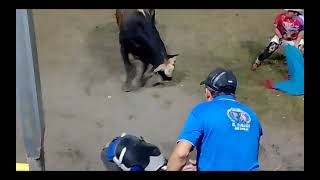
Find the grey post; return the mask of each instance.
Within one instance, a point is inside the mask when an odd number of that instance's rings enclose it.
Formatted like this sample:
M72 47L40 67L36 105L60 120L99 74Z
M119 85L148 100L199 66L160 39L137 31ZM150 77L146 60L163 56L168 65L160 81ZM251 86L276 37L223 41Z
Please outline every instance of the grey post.
M44 134L45 126L43 112L39 72L37 53L35 38L34 27L31 10L19 9L16 12L16 117L20 124L21 132L29 166L31 171L45 171L44 154Z

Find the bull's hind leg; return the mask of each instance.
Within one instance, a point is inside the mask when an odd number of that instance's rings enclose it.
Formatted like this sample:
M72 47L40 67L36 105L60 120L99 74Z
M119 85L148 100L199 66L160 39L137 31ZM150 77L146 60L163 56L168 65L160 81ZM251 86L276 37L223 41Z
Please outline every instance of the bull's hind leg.
M126 74L126 80L125 82L122 86L122 90L126 92L131 91L131 85L133 78L135 74L135 70L134 66L130 63L129 58L129 56L125 49L121 46L121 53L122 59L124 63Z
M131 62L134 67L135 71L135 73L132 80L131 86L131 90L136 90L142 87L143 83L142 81L144 72L145 72L146 66L146 64L140 60L139 59L135 59L132 61Z

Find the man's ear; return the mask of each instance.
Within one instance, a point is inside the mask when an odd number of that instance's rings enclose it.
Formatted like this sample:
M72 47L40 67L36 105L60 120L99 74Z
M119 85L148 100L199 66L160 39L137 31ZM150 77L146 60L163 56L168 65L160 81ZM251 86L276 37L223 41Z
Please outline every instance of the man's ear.
M153 72L164 71L166 67L166 65L164 64L162 64L158 66Z
M207 88L206 88L205 92L206 90L205 95L207 100L213 98L214 94L211 93L213 92L210 92Z

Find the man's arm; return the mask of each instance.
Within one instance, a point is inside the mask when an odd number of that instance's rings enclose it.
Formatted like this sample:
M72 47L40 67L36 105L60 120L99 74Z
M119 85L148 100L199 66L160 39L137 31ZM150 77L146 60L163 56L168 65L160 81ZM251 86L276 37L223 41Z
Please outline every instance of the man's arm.
M167 169L169 171L181 171L184 165L187 163L190 151L191 151L193 145L187 141L181 140L176 146L172 154L169 159Z
M281 14L280 14L275 18L274 25L274 32L279 38L279 39L283 38L279 29L278 28L279 25L281 25L280 18L281 18Z
M169 171L178 171L182 170L183 166L187 163L190 151L195 147L199 145L200 141L201 141L200 138L203 133L203 123L201 118L199 119L192 111L187 119L184 127L178 138L178 143L175 148L170 158L168 163L168 167L167 167Z
M278 28L277 24L274 24L274 30L275 34L280 38L278 39L282 39L283 38L279 29Z

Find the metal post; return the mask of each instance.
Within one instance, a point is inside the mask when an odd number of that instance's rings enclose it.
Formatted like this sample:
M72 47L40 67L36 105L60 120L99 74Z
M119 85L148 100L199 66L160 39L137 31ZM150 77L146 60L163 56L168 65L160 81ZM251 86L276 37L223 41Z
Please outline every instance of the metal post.
M16 11L16 114L17 118L20 122L21 131L28 162L31 171L45 171L43 142L44 140L44 133L45 127L43 113L41 93L39 72L34 29L31 10L21 9Z

